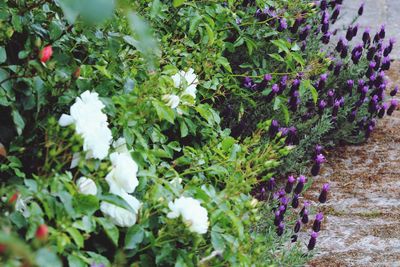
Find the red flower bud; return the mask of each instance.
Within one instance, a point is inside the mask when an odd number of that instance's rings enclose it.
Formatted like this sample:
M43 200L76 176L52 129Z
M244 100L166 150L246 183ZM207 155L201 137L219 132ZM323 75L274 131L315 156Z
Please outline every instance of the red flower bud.
M81 69L82 68L78 67L73 74L73 76L77 79L80 77Z
M0 244L0 254L6 253L5 252L7 248L5 244Z
M8 203L10 204L14 204L18 198L19 194L20 193L16 192L9 198Z
M46 240L48 236L48 226L45 224L40 224L36 232L36 238L40 240Z
M40 61L43 63L47 62L51 57L53 53L52 47L53 46L49 45L47 46L46 46L41 50L40 55Z

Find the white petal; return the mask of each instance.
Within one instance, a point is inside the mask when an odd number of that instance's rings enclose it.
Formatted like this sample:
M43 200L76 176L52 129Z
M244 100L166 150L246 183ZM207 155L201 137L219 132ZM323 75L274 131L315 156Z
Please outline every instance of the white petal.
M82 177L78 179L76 183L78 188L78 190L81 194L88 195L96 195L97 193L97 187L94 181L91 179L84 177Z
M71 116L66 114L62 114L58 122L60 126L64 127L70 125L74 123L74 118Z

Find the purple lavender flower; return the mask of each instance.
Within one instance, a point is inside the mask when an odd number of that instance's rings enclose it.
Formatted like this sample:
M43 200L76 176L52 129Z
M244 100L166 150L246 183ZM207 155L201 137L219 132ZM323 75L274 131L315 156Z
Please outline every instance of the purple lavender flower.
M300 83L301 83L299 79L297 78L293 80L292 85L290 91L291 95L292 94L299 89Z
M298 30L300 25L301 25L302 21L302 19L300 18L296 18L293 25L290 29L291 33L295 34Z
M339 5L337 6L336 6L332 13L331 18L332 23L333 25L336 21L340 13L341 6Z
M323 212L322 214L321 212L317 214L314 221L312 228L314 232L319 232L321 227L321 223L323 219Z
M300 33L299 37L300 41L304 41L307 37L311 29L311 26L310 25L306 25L300 32Z
M105 264L101 263L95 263L95 262L91 264L90 267L105 267Z
M330 189L330 185L327 183L323 185L320 195L318 199L320 203L325 203L327 201L327 197L329 189Z
M353 110L349 115L348 117L348 121L352 123L352 121L353 123L355 119L357 114L357 110Z
M300 194L302 191L304 187L304 185L306 181L306 177L302 175L301 174L297 180L297 184L296 187L294 191L295 194Z
M364 44L364 48L365 47L369 46L371 42L370 29L368 28L367 27L363 34L362 39Z
M372 46L371 46L368 51L367 54L367 60L371 61L375 55L376 51L376 47Z
M346 45L344 44L340 54L340 57L344 59L345 58L347 57L348 53L348 45Z
M277 235L280 236L283 234L285 228L285 224L282 222L278 225L277 230Z
M394 111L394 109L395 111L398 105L398 101L396 99L392 99L390 103L390 105L387 111L387 115L391 116Z
M344 45L347 45L347 41L341 37L338 42L336 48L335 48L338 53L340 53L342 50Z
M288 25L287 26L287 22L285 18L281 18L279 21L279 25L277 29L280 33L281 32L287 29Z
M353 38L354 37L353 33L353 29L350 25L349 28L347 30L346 35L346 39L349 41L351 41Z
M299 220L297 220L294 227L294 233L298 233L300 231L301 225L301 221Z
M309 222L309 218L308 213L309 213L307 209L305 209L302 215L300 216L302 216L301 221L303 224L307 224Z
M261 83L258 84L258 89L262 90L266 88L269 84L269 83L272 79L272 76L270 74L266 74L265 76L264 74L263 81L262 79Z
M399 88L397 85L396 85L392 91L390 92L390 96L394 97L397 93Z
M290 175L287 180L287 182L285 188L285 192L288 194L290 194L292 191L295 181L295 177L291 175Z
M376 66L376 62L372 61L369 63L369 65L368 69L366 73L366 77L370 78L373 73Z
M275 210L274 225L277 226L282 222L280 221L282 221L280 212L278 209L276 212Z
M364 7L365 3L363 2L360 6L358 10L358 15L361 16L362 16L364 11Z
M356 24L352 29L352 35L353 37L357 36L359 25L360 24Z
M321 114L322 114L327 105L326 101L322 99L323 100L320 100L318 104L319 112Z
M346 89L349 93L351 97L352 94L352 90L354 85L354 81L352 80L347 80L346 85Z
M334 75L337 76L339 75L342 67L342 62L339 62L335 65L334 70Z
M321 164L325 162L326 160L323 154L318 154L316 158L315 159L314 164L311 170L311 174L314 176L317 176L320 171L321 165Z
M387 103L383 103L378 112L378 116L379 118L383 118L385 114L386 110L387 110L389 105Z
M395 41L395 39L394 38L390 38L389 43L389 45L384 49L384 53L383 54L385 57L389 55L392 51Z
M299 204L299 196L300 195L294 194L292 199L292 203L291 203L293 208L296 208L294 209L298 208Z
M316 232L312 232L311 237L310 239L307 247L309 251L313 250L315 247L317 241L318 233Z
M386 57L384 57L382 61L381 70L385 71L390 69L390 63L391 65L390 57L388 56Z
M326 160L323 154L318 154L315 160L315 163L320 164L325 163L326 161Z
M305 201L303 205L304 205L299 214L301 218L303 216L305 211L307 210L310 205L311 205L309 201Z
M331 34L330 32L326 32L321 38L322 43L324 44L328 44L330 41Z
M318 144L318 145L315 146L314 151L315 155L317 155L321 154L324 148L323 147L323 146Z
M320 77L320 79L316 87L317 87L318 90L322 90L325 87L328 76L328 74L324 73L326 74L322 74Z
M270 191L272 191L276 185L275 178L271 177L267 182L267 189Z
M243 86L246 88L250 89L254 86L254 82L253 82L252 78L248 77L245 77L243 82Z
M379 30L379 35L380 39L384 39L386 34L385 29L385 25L382 25L380 31Z
M320 8L322 11L326 10L327 6L327 1L325 0L321 0L320 3Z

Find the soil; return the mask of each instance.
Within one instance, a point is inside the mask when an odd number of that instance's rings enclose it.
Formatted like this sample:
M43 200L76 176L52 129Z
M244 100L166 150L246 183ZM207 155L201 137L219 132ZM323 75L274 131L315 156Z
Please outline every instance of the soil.
M387 116L378 122L378 126L366 143L358 146L351 146L339 147L327 155L328 162L323 167L320 175L314 180L313 187L309 192L316 192L312 197L316 201L318 192L323 184L328 182L331 186L328 202L320 207L325 212L325 217L318 241L316 254L308 266L400 266L400 111L395 111L392 116ZM400 62L394 62L391 69L387 74L390 80L389 89L400 82Z

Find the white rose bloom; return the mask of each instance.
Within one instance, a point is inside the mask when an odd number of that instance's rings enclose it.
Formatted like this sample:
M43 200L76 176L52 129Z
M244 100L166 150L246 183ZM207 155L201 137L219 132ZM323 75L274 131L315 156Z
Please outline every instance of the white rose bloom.
M198 82L197 76L192 68L191 68L186 72L182 72L181 70L181 75L184 77L188 85L193 85L197 86Z
M187 95L192 96L195 100L196 98L196 94L197 90L195 85L191 85L187 87L184 91L182 95Z
M88 195L96 195L97 193L97 187L94 181L91 179L84 177L80 177L76 182L77 188L78 186L78 190L81 194Z
M108 175L106 176L106 180L110 188L110 192L117 195L121 195L124 192L133 193L139 183L137 178L138 166L129 153L121 153L115 152L110 155L110 159L113 165L112 169Z
M206 233L208 229L209 224L208 219L208 214L206 209L200 205L199 201L190 197L183 197L183 196L173 202L171 201L168 206L172 210L167 215L167 217L172 219L181 216L186 226L188 226L190 231L202 234Z
M77 97L75 103L70 108L70 115L64 114L59 118L59 124L64 127L75 123L75 129L77 134L81 135L84 141L83 148L88 154L95 158L102 160L108 155L108 152L112 138L111 130L108 127L107 116L102 111L104 104L99 99L97 93L86 91L79 97Z
M140 208L141 204L136 198L126 193L122 193L120 196L122 197L135 212L128 210L107 202L102 202L100 206L100 210L116 225L122 227L131 227L136 223L137 219L137 215Z
M182 82L182 77L180 73L178 73L172 76L171 77L174 82L174 86L177 88L179 88Z
M125 138L121 137L120 138L115 141L114 140L113 147L114 148L116 152L121 153L125 153L129 152L127 147Z
M167 106L171 107L173 109L177 108L180 102L180 100L179 96L172 94L168 95L164 95L163 97L164 102L165 101Z

